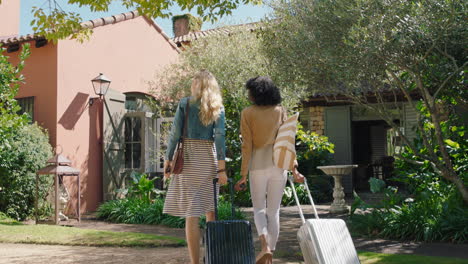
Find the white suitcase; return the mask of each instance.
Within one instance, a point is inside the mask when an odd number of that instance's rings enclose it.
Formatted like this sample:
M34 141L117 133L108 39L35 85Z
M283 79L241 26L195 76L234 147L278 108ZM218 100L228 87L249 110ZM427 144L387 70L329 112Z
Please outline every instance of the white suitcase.
M297 234L303 256L306 264L360 264L359 259L349 232L345 223L342 219L319 219L311 194L306 181L304 183L315 215L315 219L311 219L305 220L301 206L295 190L294 184L290 176L289 181L291 185L303 224L300 228Z

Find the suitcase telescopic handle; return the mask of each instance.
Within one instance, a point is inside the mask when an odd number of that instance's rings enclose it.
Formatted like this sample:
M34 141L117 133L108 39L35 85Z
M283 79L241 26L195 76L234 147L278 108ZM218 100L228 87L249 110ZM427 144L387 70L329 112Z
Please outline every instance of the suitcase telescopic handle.
M291 176L290 177L289 175L288 180L291 186L296 203L298 207L301 219L304 224L305 222L305 218L303 212L302 207L299 200L296 192L295 187L293 180ZM313 199L310 191L308 186L306 178L304 176L304 183L303 183L305 187L311 204L313 209L314 213L316 219L320 219L319 218Z
M217 190L216 185L218 181L218 178L214 178L213 181L214 198L214 203L215 217L215 221L219 220L218 219L218 215L217 200Z
M233 178L228 178L228 182L230 186L230 191L231 211L231 217L233 220L235 216L234 199ZM217 192L216 183L218 182L218 178L214 178L213 181L214 201L215 217L215 221L219 220L218 219L218 205Z

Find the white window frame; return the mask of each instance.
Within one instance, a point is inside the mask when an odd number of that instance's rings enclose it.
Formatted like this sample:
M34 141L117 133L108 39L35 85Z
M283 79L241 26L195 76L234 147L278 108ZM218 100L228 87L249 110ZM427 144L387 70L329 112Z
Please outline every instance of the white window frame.
M126 162L125 163L123 167L127 170L141 170L144 166L145 141L144 133L146 126L144 116L142 112L132 112L125 114L124 119L125 120L128 118L138 118L140 121L141 126L139 131L140 135L140 141L137 143L140 143L140 166L136 168L128 168ZM124 128L124 144L125 148L124 155L124 159L126 159L126 154L127 150L126 148L127 144L133 144L138 142L136 142L130 141L132 142L127 142L125 138L125 125ZM133 162L132 160L132 164L133 166Z
M158 118L157 121L156 125L157 127L155 136L157 137L156 144L157 157L156 158L157 162L156 167L156 172L160 172L162 173L164 172L163 163L159 162L162 157L164 160L164 153L162 152L162 148L166 149L167 147L168 146L163 143L165 142L161 142L161 125L164 123L168 122L172 123L174 119L174 117L168 117L164 118ZM168 138L164 139L167 143L168 139Z

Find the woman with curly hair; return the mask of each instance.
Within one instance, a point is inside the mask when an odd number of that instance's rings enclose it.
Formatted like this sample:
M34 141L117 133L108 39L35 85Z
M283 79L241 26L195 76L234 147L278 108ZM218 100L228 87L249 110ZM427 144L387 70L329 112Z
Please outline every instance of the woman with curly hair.
M247 176L250 175L250 190L254 212L254 220L262 248L260 253L257 257L257 263L272 263L272 253L275 249L279 234L279 209L287 178L286 171L275 166L273 159L273 147L279 127L287 119L287 112L280 104L282 99L278 88L269 77L260 76L249 80L246 84L250 101L254 104L244 109L241 114L242 157L241 174L242 178L236 184L236 190L242 190L247 181ZM297 161L294 161L293 175L296 182L303 182L304 178L297 170Z
M183 98L179 102L172 127L164 164L165 178L171 177L169 170L176 146L183 134L184 118L188 116L186 132L186 136L183 140L184 156L184 162L182 173L178 175L173 175L166 196L163 213L186 218L186 234L189 252L192 264L199 263L200 238L199 217L205 214L207 221L214 221L213 180L217 176L219 184L226 184L227 180L225 169L225 120L221 94L218 84L214 76L206 70L202 70L195 75L192 81L191 90L192 96Z

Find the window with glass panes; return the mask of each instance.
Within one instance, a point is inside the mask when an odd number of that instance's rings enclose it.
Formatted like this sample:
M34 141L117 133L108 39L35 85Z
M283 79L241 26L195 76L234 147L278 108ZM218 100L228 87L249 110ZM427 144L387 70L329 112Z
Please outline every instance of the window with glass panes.
M140 117L125 117L125 125L124 129L125 137L125 168L135 169L139 169L141 167L142 151L142 123Z
M16 98L16 99L18 103L21 108L18 114L20 114L27 113L30 118L31 122L35 121L34 120L34 97L25 97L23 98Z

